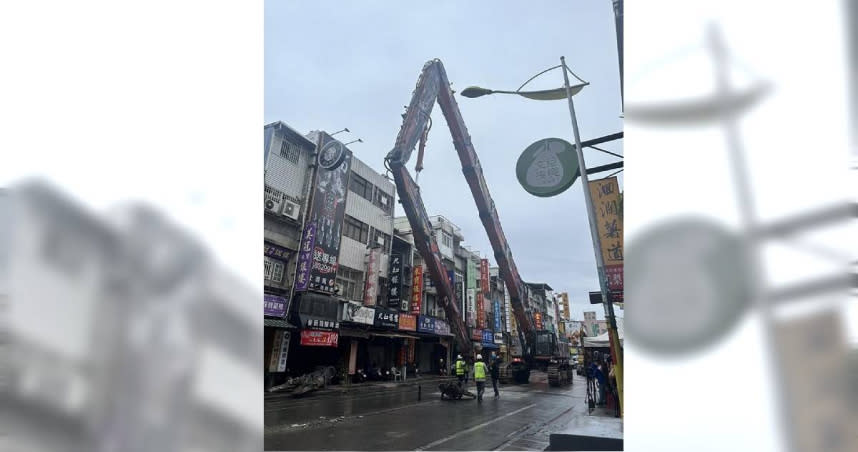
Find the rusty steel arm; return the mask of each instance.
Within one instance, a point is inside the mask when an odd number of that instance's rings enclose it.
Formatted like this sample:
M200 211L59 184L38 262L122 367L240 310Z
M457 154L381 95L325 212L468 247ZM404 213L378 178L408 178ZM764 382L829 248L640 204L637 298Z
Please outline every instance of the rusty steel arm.
M460 350L471 353L472 346L457 306L455 294L446 274L428 216L416 185L405 166L427 123L436 99L440 106L452 135L453 141L461 162L464 174L478 209L479 215L491 243L501 275L509 291L512 308L518 324L527 338L536 329L526 309L526 288L522 282L501 226L498 214L483 175L482 169L456 102L442 63L437 59L425 63L394 147L385 160L392 173L402 205L412 227L416 247L420 253L441 297L443 307L453 327Z

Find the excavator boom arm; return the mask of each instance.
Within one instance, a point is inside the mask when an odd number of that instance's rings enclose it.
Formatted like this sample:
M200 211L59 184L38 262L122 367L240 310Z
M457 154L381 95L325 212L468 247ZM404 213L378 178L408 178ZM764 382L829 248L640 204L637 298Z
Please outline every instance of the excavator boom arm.
M386 158L386 162L393 175L402 206L412 227L415 245L421 255L454 331L459 349L467 353L472 352L472 345L457 305L454 290L447 276L435 238L417 186L405 166L418 140L425 129L436 99L440 106L449 128L462 165L462 169L478 209L479 215L493 248L495 258L509 294L513 312L524 337L530 337L535 328L527 306L527 289L522 282L501 226L498 213L491 197L477 156L451 89L442 63L436 59L425 63L394 147Z

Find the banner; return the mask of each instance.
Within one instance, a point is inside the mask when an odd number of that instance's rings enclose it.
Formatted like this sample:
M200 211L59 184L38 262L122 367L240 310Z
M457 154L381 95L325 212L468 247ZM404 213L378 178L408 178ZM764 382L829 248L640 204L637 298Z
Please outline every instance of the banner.
M375 316L375 308L366 307L356 303L349 302L343 305L342 316L341 320L345 322L351 322L369 325L373 325Z
M423 279L423 267L419 265L414 267L413 271L412 282L411 307L411 312L416 315L420 313L422 299Z
M364 304L367 306L373 306L377 304L378 286L378 271L377 266L379 258L379 252L380 248L372 248L367 250L366 259L366 271L364 297Z
M481 259L480 264L480 289L482 294L490 294L489 273L489 266L488 259Z
M505 290L504 293L504 301L505 317L506 325L505 323L506 332L512 332L512 318L513 314L510 301L509 290Z
M476 293L476 289L468 289L467 294L467 313L468 311L467 320L467 326L472 327L472 328L476 326L476 304L475 299Z
M494 302L494 332L501 332L501 316L500 299L496 299Z
M467 273L466 277L467 283L467 289L472 290L477 288L476 282L478 279L478 271L476 263L471 259L467 259Z
M417 327L417 318L414 314L410 314L401 313L399 316L399 323L398 328L401 330L412 331L416 331Z
M391 328L395 329L398 328L399 324L400 313L397 311L393 311L385 309L380 308L376 308L375 311L374 326L381 328Z
M266 241L264 244L264 255L272 258L284 261L288 261L291 256L293 252L288 249L283 247Z
M278 296L265 294L264 297L264 315L268 316L283 317L286 313L286 299Z
M299 257L299 268L296 276L295 291L305 291L309 289L330 293L334 293L339 252L351 164L352 154L346 147L326 134L323 134L321 150L318 154L314 194L311 207L308 212L308 219L302 239Z
M435 334L435 319L431 317L420 315L418 319L417 331L422 333Z
M389 273L388 302L388 307L400 309L401 304L401 291L403 288L402 273L403 269L402 256L398 253L392 253L390 258Z
M620 193L617 176L589 181L589 188L596 216L597 230L601 243L601 252L604 264L604 270L608 283L608 289L612 291L623 291L623 225L620 208Z
M449 324L445 321L441 319L435 319L434 333L438 335L450 335L450 329Z
M301 340L300 344L303 346L313 346L338 347L338 333L336 332L310 330L301 330Z

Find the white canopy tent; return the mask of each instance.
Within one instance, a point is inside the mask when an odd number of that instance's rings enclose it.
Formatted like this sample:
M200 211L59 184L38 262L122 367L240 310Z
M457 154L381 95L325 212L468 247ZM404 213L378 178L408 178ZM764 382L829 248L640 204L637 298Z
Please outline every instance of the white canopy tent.
M598 336L590 338L591 337L584 337L584 347L589 348L610 347L610 341L609 334L610 333L606 332ZM622 347L624 343L624 336L622 332L623 331L619 331L620 343Z

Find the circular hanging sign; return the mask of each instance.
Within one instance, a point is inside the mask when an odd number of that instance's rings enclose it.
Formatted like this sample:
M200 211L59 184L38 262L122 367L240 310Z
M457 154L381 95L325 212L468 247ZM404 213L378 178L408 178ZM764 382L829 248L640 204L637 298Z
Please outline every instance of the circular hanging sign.
M332 140L323 147L318 157L318 163L320 167L329 170L333 170L341 164L346 154L346 147L336 140Z
M516 175L523 188L530 194L541 197L550 197L562 193L572 185L577 177L579 167L574 146L567 141L557 138L547 138L538 141L528 146L519 158L516 167Z
M751 304L756 281L745 241L734 233L709 220L694 218L684 218L662 223L640 234L627 244L625 256L625 293L631 300L624 310L626 317L624 328L628 337L634 344L654 354L679 356L705 349L727 335L738 323Z

